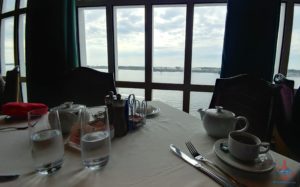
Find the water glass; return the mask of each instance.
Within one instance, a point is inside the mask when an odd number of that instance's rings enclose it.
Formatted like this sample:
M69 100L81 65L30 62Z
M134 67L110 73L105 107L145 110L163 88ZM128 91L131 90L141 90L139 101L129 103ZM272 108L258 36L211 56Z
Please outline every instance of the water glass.
M97 106L99 107L87 108L85 107L81 109L79 114L81 127L81 140L80 142L82 162L85 167L93 170L102 168L108 163L111 145L110 138L110 132L107 108L106 106Z
M61 130L59 116L58 111L53 111L53 115L50 121L48 117L49 113L44 109L36 109L28 112L28 124L31 148L31 152L35 167L36 171L41 174L46 175L52 174L56 172L56 171L60 169L63 163L64 151L64 145Z

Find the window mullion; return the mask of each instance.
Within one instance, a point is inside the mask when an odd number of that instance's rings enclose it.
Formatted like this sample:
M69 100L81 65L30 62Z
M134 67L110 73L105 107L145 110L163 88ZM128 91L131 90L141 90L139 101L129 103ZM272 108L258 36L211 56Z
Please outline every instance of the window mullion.
M187 3L186 24L186 32L185 37L186 35L185 42L185 51L184 78L184 87L187 88L183 90L183 111L188 112L189 112L190 88L191 80L191 64L192 50L193 30L193 19L194 9L194 5L192 2L188 2L190 3Z
M107 39L108 65L108 71L112 73L116 74L115 61L115 47L114 29L115 25L114 20L114 16L113 5L110 3L109 2L106 6L106 10L107 28Z
M147 2L145 5L145 99L147 100L151 100L152 98L152 48L153 50L152 43L153 30L152 26L153 20L152 21L153 15L152 17L153 12L153 8L151 3Z
M19 59L19 16L20 16L19 14L15 14L14 19L14 58L15 62L14 63L15 65L19 65L20 64ZM20 0L16 0L15 7L15 11L19 12L18 11L20 3Z

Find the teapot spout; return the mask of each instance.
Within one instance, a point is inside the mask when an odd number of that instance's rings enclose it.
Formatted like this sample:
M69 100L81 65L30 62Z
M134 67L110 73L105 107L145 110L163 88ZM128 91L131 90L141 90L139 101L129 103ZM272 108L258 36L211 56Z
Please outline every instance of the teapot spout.
M201 108L199 109L198 110L198 111L200 114L201 119L203 120L204 114L205 116L206 109Z

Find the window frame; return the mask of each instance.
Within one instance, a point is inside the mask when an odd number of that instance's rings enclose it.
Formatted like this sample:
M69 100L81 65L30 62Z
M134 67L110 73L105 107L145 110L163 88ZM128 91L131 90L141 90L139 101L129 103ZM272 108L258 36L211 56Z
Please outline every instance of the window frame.
M108 58L108 71L114 73L115 73L115 47L113 7L116 6L120 6L143 5L145 8L145 31L145 82L136 82L116 81L116 86L122 88L140 88L145 90L145 96L146 100L151 100L152 96L152 89L169 90L174 90L183 91L183 111L189 112L190 92L213 92L214 86L212 85L195 85L191 84L192 42L193 29L192 27L193 23L194 5L197 4L214 4L227 3L227 0L159 0L161 1L153 0L76 0L77 14L78 12L78 8L102 6L106 8L107 36ZM154 5L171 5L173 4L184 4L187 6L186 25L185 51L184 64L184 79L183 84L153 83L152 80L152 38L152 14L153 16L152 7ZM300 4L300 0L283 0L280 2L285 3L284 25L283 32L281 49L277 52L280 54L278 73L287 74L292 33L293 24L294 8L295 4ZM0 0L0 31L1 29L1 20L10 17L14 17L14 29L13 33L14 43L14 65L20 65L19 31L20 19L19 19L22 14L26 15L26 7L20 8L20 0L16 0L15 9L6 13L2 13L3 0ZM26 84L26 76L21 76L21 82ZM2 69L0 74L3 74ZM79 34L77 36L79 40Z

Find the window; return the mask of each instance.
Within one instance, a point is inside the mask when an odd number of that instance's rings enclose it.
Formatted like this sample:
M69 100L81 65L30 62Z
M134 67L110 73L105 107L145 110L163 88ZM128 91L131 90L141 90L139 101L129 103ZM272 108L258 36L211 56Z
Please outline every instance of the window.
M174 5L172 6L153 6L153 76L153 82L170 83L183 83L184 77L183 73L184 67L184 55L185 43L186 11L186 5Z
M197 0L183 1L179 0L165 1L148 0L130 1L126 0L104 1L77 0L80 55L81 65L94 68L101 71L115 73L117 87L119 92L141 94L148 100L153 99L161 99L177 108L198 116L196 109L208 105L215 80L219 75L219 70L221 66L221 61L226 13L226 1L211 1ZM27 0L2 0L0 23L0 48L1 74L5 75L7 71L18 65L21 69L22 93L26 102L26 91L25 42L26 10ZM295 87L300 86L300 68L298 59L300 59L300 35L300 9L299 0L282 1L276 58L275 73L279 72L286 74L288 78L295 80ZM288 26L292 21L293 27ZM190 59L186 57L192 55ZM200 101L200 97L205 99ZM192 17L189 13L193 12ZM291 50L282 50L287 48Z
M298 88L300 85L300 40L300 6L298 3L294 8L294 16L292 34L291 44L290 53L288 67L287 78L291 79L295 81L295 88Z
M154 89L153 92L153 99L155 100L159 100L168 104L178 109L182 110L182 103L183 93L182 91L166 90L158 90Z
M193 44L192 67L192 75L191 80L192 84L209 85L215 85L215 79L220 77L220 71L222 59L222 54L224 33L225 27L226 9L226 5L218 5L214 6L206 5L196 5L194 9L193 37Z
M25 28L26 12L27 0L2 0L0 7L1 16L0 14L0 59L1 63L0 73L2 76L6 76L6 72L12 69L19 64L20 67L20 72L22 84L22 90L23 101L26 102L27 98L26 76L25 57Z
M80 8L78 12L78 16L80 40L79 39L80 45L80 55L81 65L99 70L99 71L108 72L108 62L107 45L106 14L106 10L103 6L98 8Z
M25 8L27 5L27 0L20 0L20 8Z
M279 71L280 59L281 55L280 57L280 52L282 47L284 26L285 14L286 5L285 3L281 3L280 18L279 22L278 35L276 51L277 51L276 54L275 60L274 75L278 73Z
M124 81L145 82L145 10L143 6L118 6L114 8L115 12L115 41L116 69L116 80Z
M14 18L12 17L7 17L9 18L2 19L1 22L1 64L1 68L2 74L5 74L6 76L6 71L8 71L14 68L14 44L13 30L14 26Z
M123 98L127 98L130 94L134 94L136 98L140 100L144 100L145 90L143 89L126 88L125 88L118 88L117 92L120 93L121 93L121 94Z
M5 12L13 11L14 10L16 1L14 0L3 0L2 9L2 13L7 13Z
M200 114L197 111L198 109L203 108L205 109L208 108L212 97L212 93L210 92L191 92L190 95L190 114L198 118L200 118Z
M26 73L25 60L25 32L26 16L27 15L23 14L19 16L19 55L20 67L20 71L21 77L26 77Z
M142 95L148 100L155 99L162 100L177 108L189 112L199 118L197 108L208 108L216 78L219 78L222 59L223 42L227 7L226 2L214 1L209 2L200 0L183 1L176 0L164 2L152 0L129 1L123 0L118 0L111 2L78 0L77 3L79 10L88 7L106 7L107 13L108 26L112 26L113 33L107 33L107 40L113 42L113 47L107 47L109 57L114 56L108 62L112 68L110 71L114 72L116 77L116 84L119 93L129 94L130 92ZM282 2L281 9L277 48L275 73L282 71L279 67L279 62L284 66L288 66L286 61L281 62L281 48L288 42L284 28L291 16L284 17L289 14L290 8L286 9L286 2ZM292 46L297 46L297 30L294 23L293 33ZM290 55L295 56L300 51L297 47L292 47ZM298 4L295 8L295 20L298 16ZM292 57L291 58L289 68L293 67ZM288 2L295 2L299 0L288 0ZM193 15L189 14L192 10ZM85 24L89 21L85 20Z

